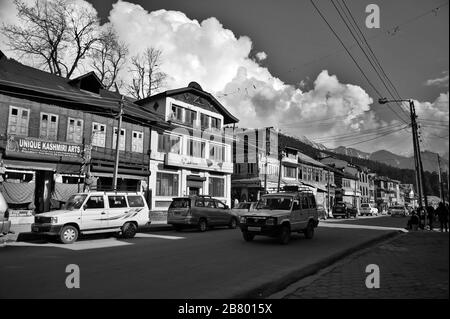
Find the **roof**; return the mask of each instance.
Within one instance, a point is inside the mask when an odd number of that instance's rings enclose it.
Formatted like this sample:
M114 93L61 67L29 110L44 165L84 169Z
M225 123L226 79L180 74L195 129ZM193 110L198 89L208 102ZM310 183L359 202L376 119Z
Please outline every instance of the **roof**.
M224 124L228 124L237 123L239 120L230 113L214 96L207 92L202 90L199 85L193 85L191 81L191 84L187 87L165 91L151 96L134 102L139 105L144 105L148 103L162 98L171 97L180 94L187 93L189 92L200 96L210 101L224 117Z
M298 161L305 164L309 164L320 167L324 168L328 168L328 166L306 155L300 152L299 151L297 155L298 157Z
M9 59L4 55L0 53L0 93L17 95L29 99L43 99L52 103L64 103L76 107L82 106L105 110L105 115L112 116L119 111L121 96L118 92L111 92L104 89L94 72L87 73L71 80L28 66L24 65L13 59ZM141 122L144 121L150 124L159 124L166 127L168 124L161 115L158 114L133 103L132 99L124 98L124 115L129 119ZM80 88L81 81L89 81L88 85L92 91Z

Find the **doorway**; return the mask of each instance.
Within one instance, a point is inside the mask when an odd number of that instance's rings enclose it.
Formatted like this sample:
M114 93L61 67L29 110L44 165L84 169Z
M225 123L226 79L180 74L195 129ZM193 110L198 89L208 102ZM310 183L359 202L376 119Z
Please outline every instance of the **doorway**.
M200 195L200 188L196 187L189 187L189 195L192 196L196 196Z

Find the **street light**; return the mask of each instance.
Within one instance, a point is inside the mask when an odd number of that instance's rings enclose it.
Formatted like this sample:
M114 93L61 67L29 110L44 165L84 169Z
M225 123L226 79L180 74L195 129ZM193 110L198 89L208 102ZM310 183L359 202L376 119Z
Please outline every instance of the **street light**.
M420 144L418 139L416 117L414 102L412 99L399 99L389 100L386 98L379 98L379 104L386 104L390 102L408 102L410 107L410 114L412 131L414 154L415 167L416 175L416 182L418 190L419 200L419 207L423 209L422 200L422 194L424 201L425 207L429 206L428 205L424 184L424 173L423 168L420 151Z

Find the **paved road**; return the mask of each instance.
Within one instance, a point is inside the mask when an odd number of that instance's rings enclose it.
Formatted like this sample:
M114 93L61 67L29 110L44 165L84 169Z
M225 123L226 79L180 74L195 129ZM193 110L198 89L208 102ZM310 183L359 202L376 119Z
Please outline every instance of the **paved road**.
M187 231L182 232L168 231L142 234L137 238L125 241L102 237L80 241L77 248L68 249L67 245L49 244L45 247L39 246L10 246L0 248L0 298L161 298L229 298L239 296L244 292L253 291L270 282L279 282L281 277L286 284L305 276L305 271L311 271L318 262L328 261L345 251L384 235L397 233L389 230L345 229L318 227L314 240L309 240L300 235L295 235L289 245L283 247L271 238L257 237L254 242L248 243L243 240L239 230L217 229L203 233ZM80 267L81 289L67 289L65 285L66 276L65 269L68 264L76 264ZM274 287L269 285L264 287L261 291L263 297L273 292Z

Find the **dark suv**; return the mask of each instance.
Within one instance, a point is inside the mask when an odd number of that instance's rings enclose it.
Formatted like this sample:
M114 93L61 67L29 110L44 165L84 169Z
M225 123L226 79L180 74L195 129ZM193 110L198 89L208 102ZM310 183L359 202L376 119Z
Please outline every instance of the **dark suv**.
M238 223L237 217L233 215L229 207L222 202L209 196L199 195L201 196L191 196L174 198L168 210L167 223L174 226L175 230L179 231L186 227L196 227L202 232L206 231L209 226L227 226L230 228L236 228Z
M336 218L339 216L343 218L348 218L352 217L356 218L357 214L357 210L352 204L345 202L339 202L334 205L332 213L334 218Z

